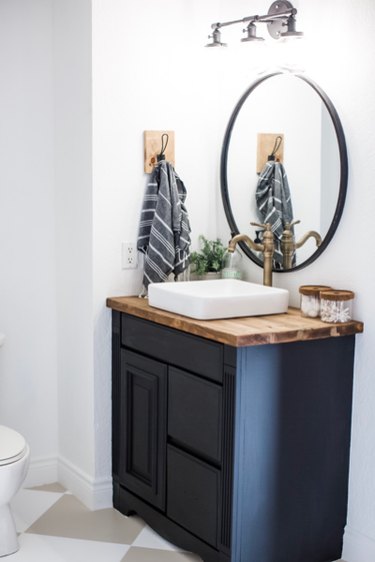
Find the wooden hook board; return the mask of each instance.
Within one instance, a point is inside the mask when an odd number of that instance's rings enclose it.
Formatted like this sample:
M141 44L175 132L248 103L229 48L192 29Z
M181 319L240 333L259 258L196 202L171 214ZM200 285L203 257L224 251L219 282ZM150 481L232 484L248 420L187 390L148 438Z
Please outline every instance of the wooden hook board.
M268 156L272 154L275 144L276 139L278 136L282 137L282 141L275 155L275 159L283 164L284 160L284 134L280 133L258 133L257 138L257 164L256 169L258 174L261 172L268 160Z
M162 147L162 134L168 134L168 143L164 153L167 161L175 165L175 135L174 131L166 130L162 131L144 131L144 173L151 173L154 167L157 163L157 155L160 154Z

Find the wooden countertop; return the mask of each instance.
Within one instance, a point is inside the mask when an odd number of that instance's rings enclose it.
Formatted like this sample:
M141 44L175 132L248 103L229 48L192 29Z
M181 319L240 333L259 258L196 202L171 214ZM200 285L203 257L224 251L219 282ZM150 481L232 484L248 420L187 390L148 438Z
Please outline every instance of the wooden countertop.
M354 320L346 323L334 324L325 323L318 319L302 317L299 309L290 308L287 313L265 316L212 320L198 320L152 307L148 303L147 299L136 297L114 297L107 299L107 306L112 309L195 335L236 347L281 343L320 339L350 335L363 332L363 323Z

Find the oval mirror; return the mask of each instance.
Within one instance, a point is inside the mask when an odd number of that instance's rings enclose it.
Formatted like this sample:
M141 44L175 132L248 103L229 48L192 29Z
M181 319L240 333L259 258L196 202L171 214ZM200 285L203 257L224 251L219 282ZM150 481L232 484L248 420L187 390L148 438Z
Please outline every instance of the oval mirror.
M250 222L273 222L266 219L272 214L265 212L267 205L285 209L282 222L301 221L291 228L296 242L304 242L295 252L292 260L286 263L274 261L274 271L287 271L299 269L313 262L324 250L332 238L337 227L343 210L347 188L348 170L346 143L341 123L333 104L322 89L305 75L277 72L261 77L252 84L238 102L231 116L224 138L221 159L221 191L224 208L232 236L239 233L248 233L253 240L262 236L261 228L250 226ZM239 246L250 259L262 267L262 255L251 250L243 241ZM268 183L265 179L273 167L283 170L283 188L281 192L277 190L278 174L274 175ZM276 225L272 225L277 243ZM315 234L306 237L311 231Z

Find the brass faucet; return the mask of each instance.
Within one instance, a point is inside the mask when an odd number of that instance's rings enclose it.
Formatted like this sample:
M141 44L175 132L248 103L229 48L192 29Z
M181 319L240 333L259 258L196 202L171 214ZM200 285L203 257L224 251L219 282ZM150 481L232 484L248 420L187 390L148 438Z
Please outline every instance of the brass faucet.
M263 252L263 284L267 286L272 286L272 265L274 250L274 239L270 223L262 224L251 222L251 226L257 226L265 229L262 243L255 243L250 237L245 234L236 234L230 241L228 247L228 252L234 252L238 242L243 241L253 250Z
M299 219L290 223L285 224L283 233L281 239L281 249L283 257L283 269L291 269L295 250L303 246L307 240L311 237L315 238L317 247L321 246L322 239L319 233L315 231L309 231L303 235L301 239L297 242L295 242L295 238L292 229L293 225L301 223Z

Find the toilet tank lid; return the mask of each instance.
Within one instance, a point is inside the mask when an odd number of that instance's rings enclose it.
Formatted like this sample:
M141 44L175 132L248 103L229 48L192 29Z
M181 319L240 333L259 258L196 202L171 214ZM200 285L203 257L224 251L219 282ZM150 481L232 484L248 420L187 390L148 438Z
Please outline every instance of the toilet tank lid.
M0 425L0 461L10 460L19 455L23 452L26 446L26 442L23 436L14 430L9 428L5 426Z

